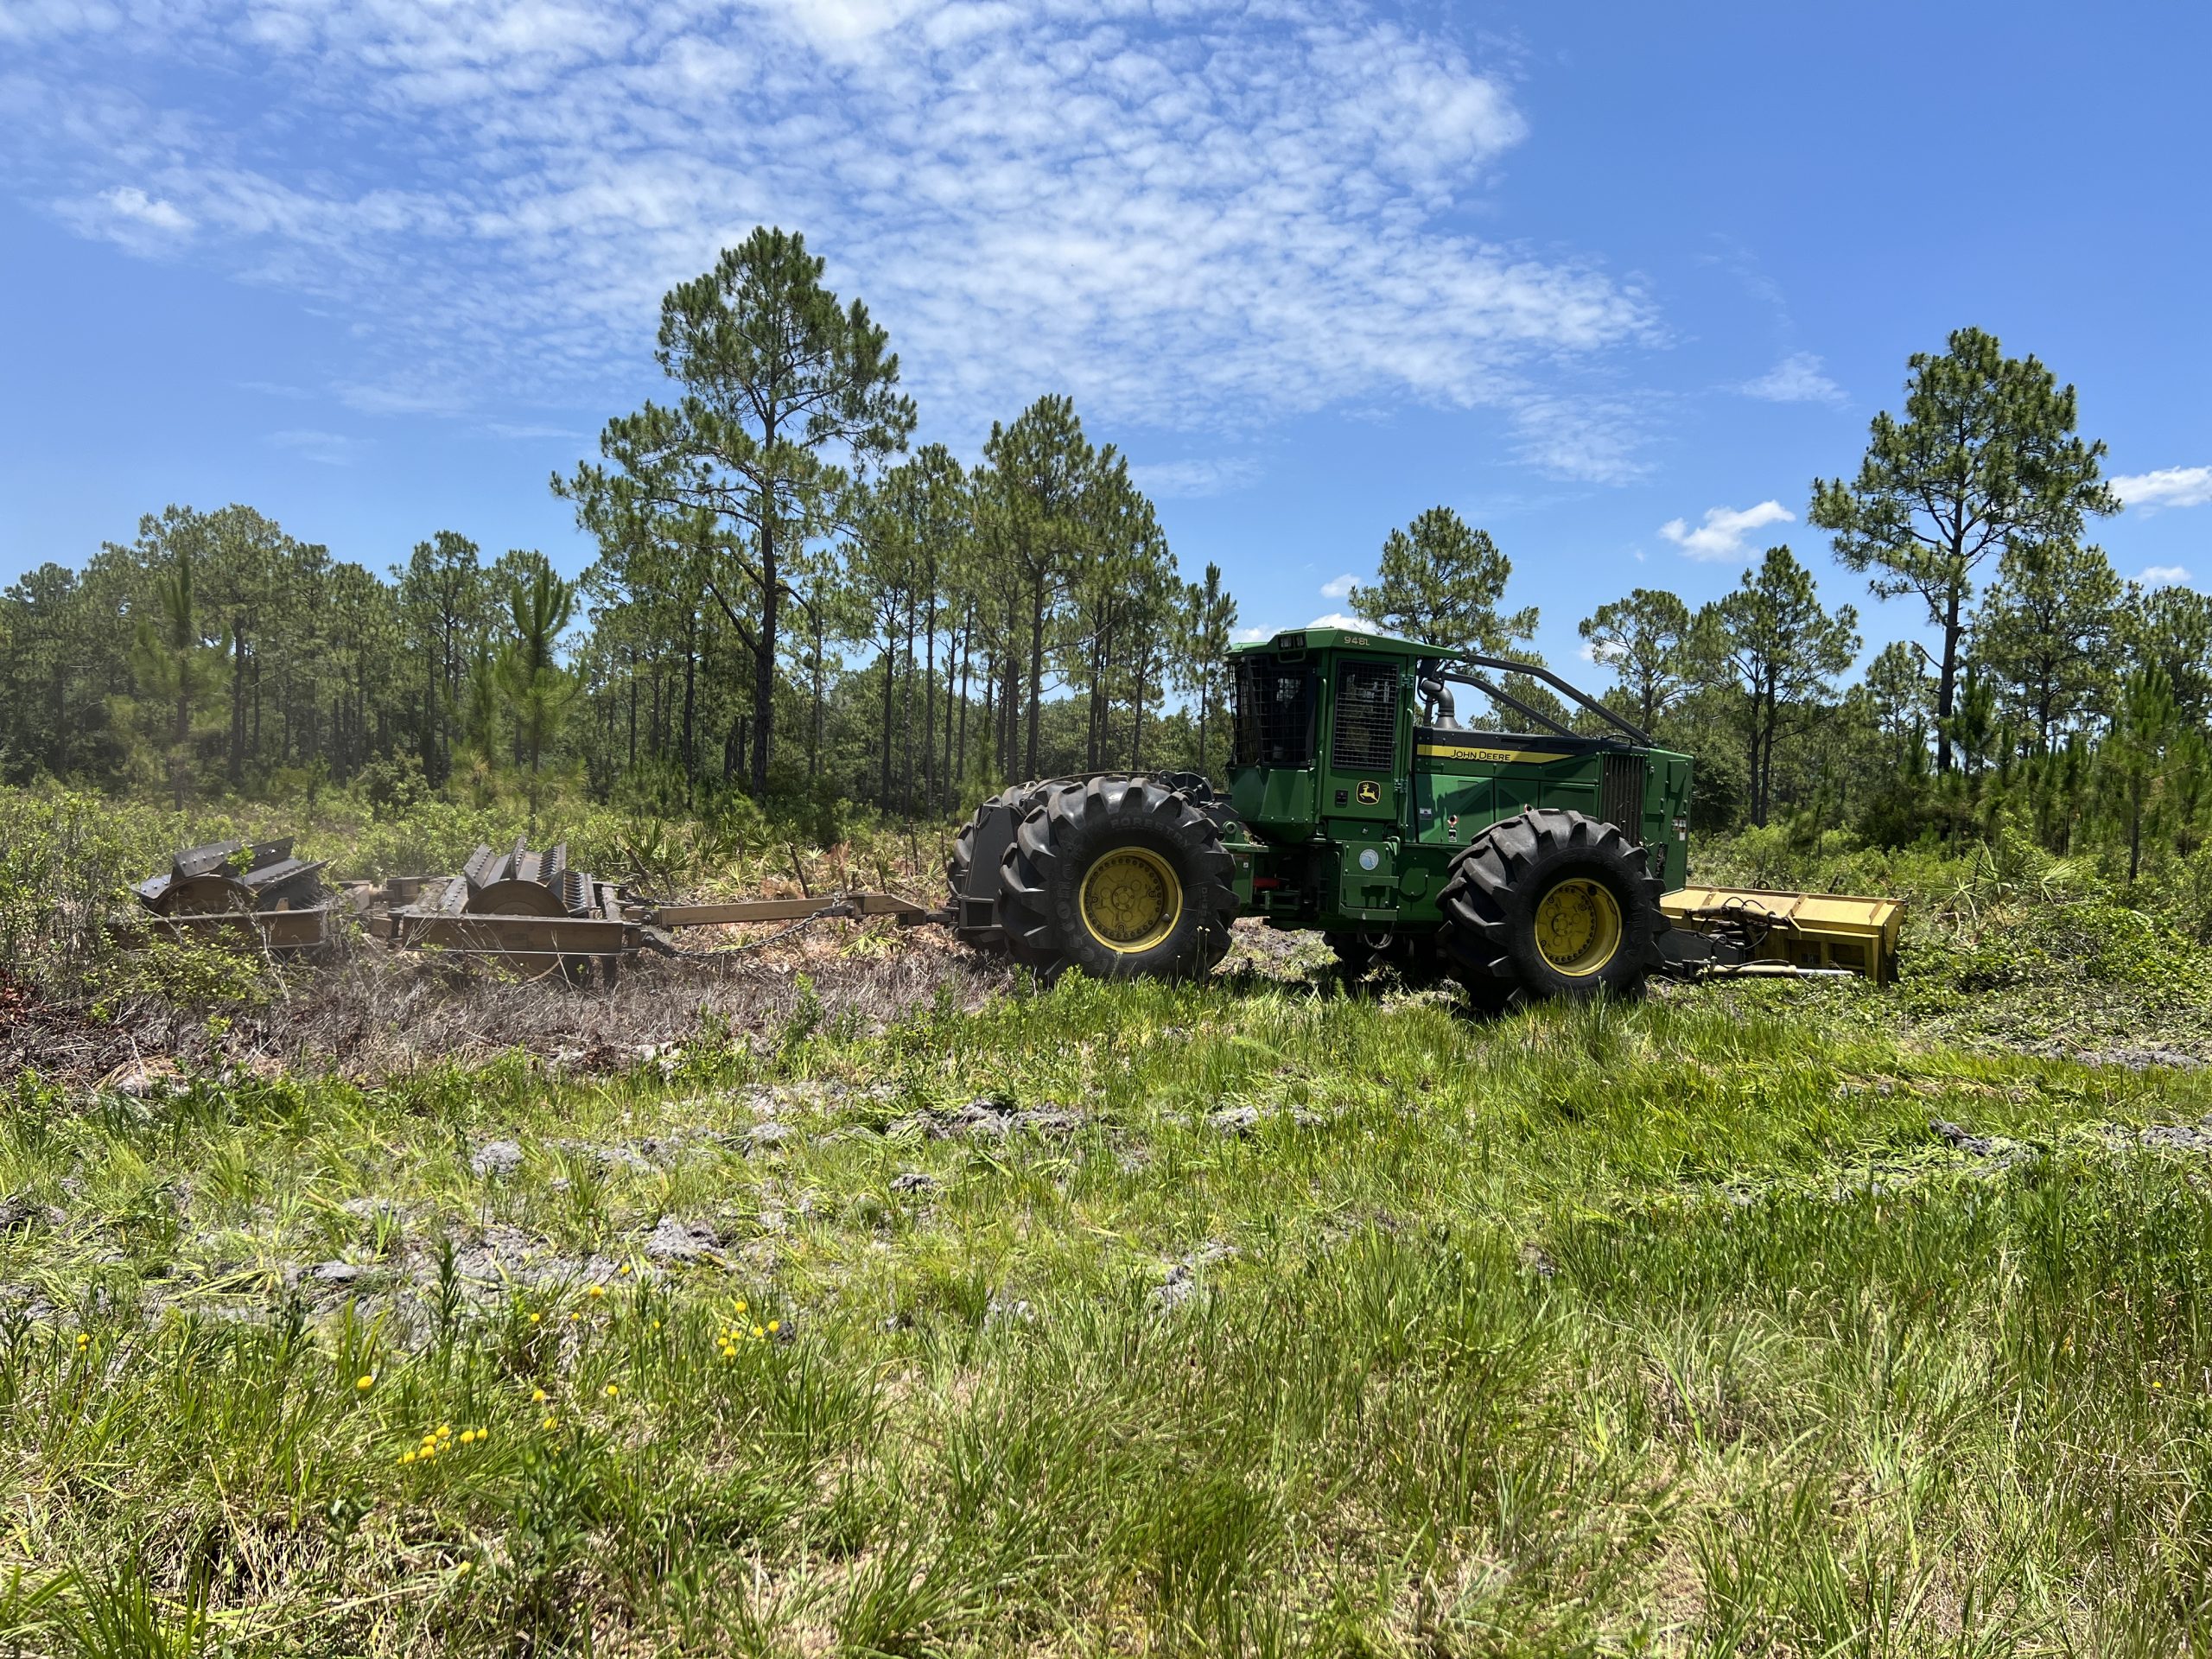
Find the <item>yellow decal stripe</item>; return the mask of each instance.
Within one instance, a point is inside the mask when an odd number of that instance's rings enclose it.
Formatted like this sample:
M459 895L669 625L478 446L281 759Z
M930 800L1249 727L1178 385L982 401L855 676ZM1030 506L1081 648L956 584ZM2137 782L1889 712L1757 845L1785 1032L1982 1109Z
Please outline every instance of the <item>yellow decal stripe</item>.
M1569 759L1567 753L1520 749L1502 749L1457 745L1426 744L1417 747L1417 754L1421 758L1471 760L1491 763L1540 763Z

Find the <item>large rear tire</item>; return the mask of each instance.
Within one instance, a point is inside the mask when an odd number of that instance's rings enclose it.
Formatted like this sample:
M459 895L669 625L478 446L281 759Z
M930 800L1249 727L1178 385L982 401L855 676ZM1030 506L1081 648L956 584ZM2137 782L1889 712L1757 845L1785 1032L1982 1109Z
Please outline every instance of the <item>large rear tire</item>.
M1052 789L1065 786L1065 779L1019 784L992 796L977 807L955 836L945 869L950 904L956 917L960 914L963 895L968 892L978 832L988 817L1001 809L1010 810L1017 825ZM988 929L963 929L959 936L963 942L987 952L1002 952L1007 945L1003 930L995 925ZM990 885L995 892L996 880L993 871Z
M1613 825L1566 809L1537 809L1503 820L1479 834L1457 858L1438 900L1445 919L1438 939L1446 958L1479 1006L1499 1007L1523 1000L1584 1000L1634 995L1662 960L1659 940L1670 925L1659 904L1663 884L1651 874L1647 850Z
M1097 978L1190 977L1207 974L1226 953L1237 903L1231 883L1234 868L1214 821L1179 791L1145 777L1109 776L1050 789L1024 818L1001 867L998 919L1014 957L1049 982L1072 967Z

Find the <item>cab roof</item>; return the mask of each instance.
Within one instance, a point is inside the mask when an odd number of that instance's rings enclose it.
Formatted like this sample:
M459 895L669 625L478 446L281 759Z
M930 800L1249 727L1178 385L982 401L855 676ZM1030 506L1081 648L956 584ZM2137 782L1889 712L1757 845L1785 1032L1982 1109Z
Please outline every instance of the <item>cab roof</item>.
M1339 648L1382 652L1418 659L1451 658L1461 654L1454 650L1380 632L1325 625L1279 632L1268 639L1232 645L1232 654L1276 652L1298 650L1318 651Z

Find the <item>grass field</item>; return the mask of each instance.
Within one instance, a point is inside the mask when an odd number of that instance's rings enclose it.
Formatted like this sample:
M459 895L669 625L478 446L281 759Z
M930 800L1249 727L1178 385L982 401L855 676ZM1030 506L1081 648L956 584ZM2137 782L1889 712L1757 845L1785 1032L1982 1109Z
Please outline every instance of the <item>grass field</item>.
M1 1644L38 1654L2171 1654L2204 1651L2212 1624L2212 1340L2207 1153L2212 1074L2125 1052L2097 1062L1952 1041L1929 988L1699 987L1630 1007L1469 1020L1439 993L1338 985L1309 948L1205 987L944 988L892 1019L862 1018L795 981L772 1024L745 1030L711 1014L674 1048L595 1071L527 1054L351 1082L302 1065L140 1097L19 1079L0 1141Z

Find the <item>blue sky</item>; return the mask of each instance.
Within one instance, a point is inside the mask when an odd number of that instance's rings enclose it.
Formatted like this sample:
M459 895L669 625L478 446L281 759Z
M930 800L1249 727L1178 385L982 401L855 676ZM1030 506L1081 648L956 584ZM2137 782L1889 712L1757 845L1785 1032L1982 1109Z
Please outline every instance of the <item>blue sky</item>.
M2073 381L2132 506L2098 531L2124 575L2212 582L2212 425L2205 271L2212 266L2212 104L2202 87L2212 10L2167 5L1711 5L1002 4L995 0L676 0L645 6L505 0L0 0L0 581L47 558L75 563L165 503L243 501L378 569L441 527L582 568L590 551L545 480L592 451L600 424L658 390L649 353L657 298L760 220L799 229L888 327L922 412L922 434L972 455L990 421L1061 390L1153 489L1185 569L1222 563L1250 627L1292 626L1339 608L1391 527L1440 502L1490 529L1516 565L1512 601L1541 607L1541 648L1571 662L1577 618L1637 584L1713 597L1767 543L1787 539L1865 619L1871 646L1913 627L1906 605L1874 603L1802 521L1810 478L1853 469L1872 413L1897 404L1907 355L1976 323Z

